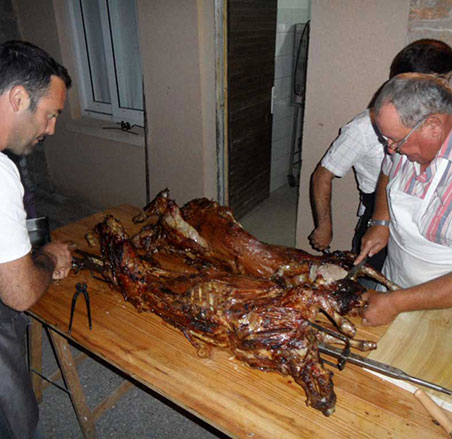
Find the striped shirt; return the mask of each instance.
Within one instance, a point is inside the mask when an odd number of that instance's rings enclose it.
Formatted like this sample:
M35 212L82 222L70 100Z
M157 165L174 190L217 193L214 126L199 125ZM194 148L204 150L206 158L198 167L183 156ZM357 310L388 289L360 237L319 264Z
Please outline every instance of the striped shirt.
M401 177L400 186L405 194L424 199L429 187L438 168L440 162L444 159L448 161L447 165L439 183L421 219L421 223L419 226L421 235L430 241L445 246L452 247L452 136L450 132L449 135L433 160L423 173L420 172L420 165L415 162L411 162L403 155L398 154L386 155L382 167L382 172L389 177L390 181L397 176Z

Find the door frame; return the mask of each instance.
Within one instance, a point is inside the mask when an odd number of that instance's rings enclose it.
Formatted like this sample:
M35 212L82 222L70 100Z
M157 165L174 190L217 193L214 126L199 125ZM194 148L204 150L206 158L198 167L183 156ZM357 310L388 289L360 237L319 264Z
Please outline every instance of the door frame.
M227 95L227 0L215 0L215 22L214 26L215 30L215 66L216 76L215 80L216 96L216 139L217 161L217 196L218 202L222 205L229 205L228 192L228 140Z

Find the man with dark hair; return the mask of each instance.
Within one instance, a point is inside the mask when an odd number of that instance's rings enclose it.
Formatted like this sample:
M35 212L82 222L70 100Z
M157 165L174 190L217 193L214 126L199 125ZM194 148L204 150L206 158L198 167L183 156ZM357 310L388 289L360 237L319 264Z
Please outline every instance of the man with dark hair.
M451 59L452 49L445 43L439 40L427 39L421 39L410 44L400 51L395 57L391 64L390 73L390 78L402 73L414 72L421 73L435 73L443 75L447 75L452 70Z
M35 111L39 98L48 93L46 92L53 76L60 79L64 84L66 89L70 88L72 82L67 70L48 55L45 51L30 43L22 41L9 41L0 45L0 72L2 73L0 77L0 94L4 93L8 88L17 85L22 85L26 90L30 98L30 110Z
M447 308L452 306L452 90L446 81L435 76L412 73L395 76L383 87L373 107L376 125L391 155L385 158L378 183L376 203L373 218L387 224L369 228L362 240L362 250L355 263L359 263L365 256L374 254L387 245L388 255L382 271L390 280L399 285L402 289L389 293L367 293L363 296L369 303L363 315L363 324L373 326L390 323L399 313L408 311Z
M357 115L354 119L341 129L340 136L336 139L318 165L312 176L312 197L315 228L310 234L309 239L312 247L317 250L323 251L330 245L333 235L331 208L332 182L335 177L342 177L353 167L357 178L360 194L359 220L355 230L352 250L359 254L361 239L366 230L373 211L375 196L375 190L384 154L384 149L373 127L369 109ZM413 42L398 53L391 64L390 77L407 72L414 72L448 74L452 71L452 49L446 44L437 40L424 39ZM386 254L384 249L368 261L377 269L381 270Z
M23 189L17 167L4 153L0 152L0 376L0 438L33 438L38 420L38 407L33 392L25 360L25 332L28 321L22 312L30 307L45 293L52 279L61 279L69 273L72 259L68 244L54 241L47 244L33 254L26 227L26 215L23 205ZM0 45L0 151L9 150L19 156L31 153L38 142L55 132L56 119L63 109L67 90L72 82L66 70L41 49L29 43L17 41L10 41Z

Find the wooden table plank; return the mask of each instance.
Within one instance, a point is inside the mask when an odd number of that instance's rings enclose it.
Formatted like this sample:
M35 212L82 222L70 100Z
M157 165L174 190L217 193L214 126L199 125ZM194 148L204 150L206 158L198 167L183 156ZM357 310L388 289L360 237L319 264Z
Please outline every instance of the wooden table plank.
M375 360L388 363L403 370L409 374L440 385L452 389L452 363L451 358L452 336L452 309L421 311L400 314L379 342L379 349L369 356ZM445 402L448 407L452 407L452 396L424 388L423 390Z
M58 332L160 394L231 436L243 438L282 438L286 439L348 437L373 438L443 438L442 428L433 424L425 411L411 394L356 367L348 365L343 372L336 371L334 381L338 398L336 413L328 418L312 408L306 407L304 391L292 379L273 372L267 373L255 370L232 358L229 353L214 349L210 358L198 358L195 349L180 331L165 323L154 314L137 312L133 306L125 302L119 293L110 289L106 283L93 279L84 271L53 284L48 292L31 310L32 314ZM89 250L83 238L85 232L103 218L104 214L97 214L55 231L55 238L75 240L81 249ZM71 301L76 282L87 282L90 296L93 328L89 331L85 305L79 302L75 314L71 336L67 334ZM121 219L130 232L132 225L130 218L138 210L130 205L109 210ZM359 329L362 337L378 339L385 330Z

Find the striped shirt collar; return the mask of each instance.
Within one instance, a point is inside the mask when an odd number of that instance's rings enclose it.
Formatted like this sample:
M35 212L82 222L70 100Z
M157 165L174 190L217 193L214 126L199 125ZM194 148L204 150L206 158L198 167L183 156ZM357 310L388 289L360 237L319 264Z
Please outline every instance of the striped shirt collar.
M444 158L450 161L452 161L452 130L451 130L437 154L437 158L438 157Z

